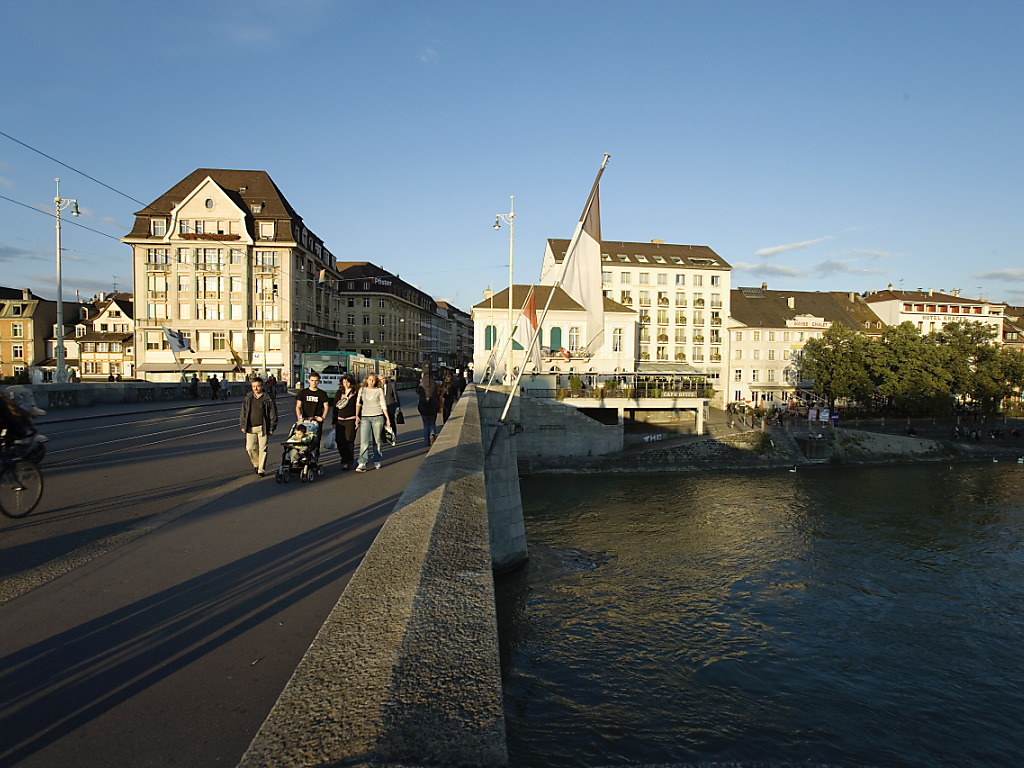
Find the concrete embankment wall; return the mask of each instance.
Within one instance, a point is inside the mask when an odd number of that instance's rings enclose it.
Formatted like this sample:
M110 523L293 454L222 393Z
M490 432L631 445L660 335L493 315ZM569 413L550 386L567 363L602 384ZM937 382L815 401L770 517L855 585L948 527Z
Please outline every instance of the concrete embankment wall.
M581 413L574 407L560 402L524 395L516 399L521 403L518 421L522 424L522 431L516 435L516 449L518 457L524 459L541 457L594 456L619 453L623 447L623 424L620 418L617 424L602 424Z
M415 475L243 758L239 768L340 765L381 766L507 766L507 759L489 532L481 423L474 390L469 388Z
M57 411L67 408L89 407L105 403L165 402L188 399L188 386L180 382L173 383L132 381L117 382L87 382L72 384L52 384L14 385L18 391L31 393L36 405L45 411ZM248 390L247 382L231 382L231 395L239 400ZM199 388L199 399L210 399L211 393L210 386L203 381Z

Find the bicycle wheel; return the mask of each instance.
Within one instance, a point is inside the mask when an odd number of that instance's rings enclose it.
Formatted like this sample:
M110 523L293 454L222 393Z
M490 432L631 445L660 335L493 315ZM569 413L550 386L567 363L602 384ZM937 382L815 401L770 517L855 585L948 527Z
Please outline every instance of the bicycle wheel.
M40 500L43 489L43 482L41 474L37 467L27 460L16 460L5 467L0 474L0 512L11 518L22 518L31 513Z

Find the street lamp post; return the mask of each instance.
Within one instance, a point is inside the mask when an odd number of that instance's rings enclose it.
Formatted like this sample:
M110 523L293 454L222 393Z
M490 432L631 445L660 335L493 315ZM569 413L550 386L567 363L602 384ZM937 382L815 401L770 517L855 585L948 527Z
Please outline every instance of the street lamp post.
M513 330L512 326L513 322L513 253L514 231L514 196L510 196L510 212L506 214L496 214L494 229L500 229L500 221L508 223L510 232L509 245L509 272L508 305L508 332L510 337L507 341L508 347L508 357L505 376L512 377L513 351L511 339ZM496 342L492 338L492 345Z
M80 216L76 199L61 199L59 192L59 178L56 178L57 192L54 202L56 209L56 247L57 315L56 322L57 328L56 363L55 383L67 383L68 379L65 364L64 333L62 292L61 257L61 211L70 206L72 215L76 217Z

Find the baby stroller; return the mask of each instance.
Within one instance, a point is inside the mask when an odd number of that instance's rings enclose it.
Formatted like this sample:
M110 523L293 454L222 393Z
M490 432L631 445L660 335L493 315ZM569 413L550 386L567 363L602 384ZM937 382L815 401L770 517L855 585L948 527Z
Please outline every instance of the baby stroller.
M303 482L313 482L324 473L319 463L319 453L318 442L320 423L312 420L300 421L293 425L284 444L281 462L275 477L278 483L288 483L293 475L298 475ZM297 428L301 426L305 428L305 435Z

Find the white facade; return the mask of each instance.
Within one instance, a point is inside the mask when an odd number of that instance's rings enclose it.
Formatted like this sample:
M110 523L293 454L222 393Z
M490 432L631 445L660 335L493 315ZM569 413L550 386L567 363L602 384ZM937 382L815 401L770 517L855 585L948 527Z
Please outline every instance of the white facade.
M730 402L769 407L785 407L799 383L798 366L803 347L809 339L820 337L831 325L831 321L809 315L786 320L784 326L773 328L750 328L734 323L729 327L731 357L729 362L728 381L723 383L726 402Z
M968 299L955 294L946 294L935 291L904 291L892 290L891 285L888 290L872 293L866 296L865 300L882 321L889 325L898 325L904 322L911 322L922 335L941 330L944 325L953 322L980 322L993 328L996 332L995 343L1002 343L1003 333L1003 321L1006 305L975 299Z
M540 322L550 286L537 286L536 302L542 352L542 372L632 372L636 357L635 344L637 321L635 312L606 301L604 315L604 342L598 355L589 355L583 348L583 341L587 336L587 316L585 310L558 288L546 317ZM503 371L507 366L508 350L502 355L508 327L508 290L492 296L485 294L485 300L472 308L474 328L474 368L478 379L487 368L491 355L502 356L499 365ZM513 324L517 321L530 287L516 285L513 294ZM516 342L511 352L513 370L522 368L527 352Z
M602 241L602 286L605 297L636 310L638 319L635 342L635 363L649 368L663 362L666 368L685 365L687 370L706 374L710 385L719 389L728 355L728 337L725 330L730 311L731 266L707 246L671 245L658 240L646 243ZM568 240L548 240L540 280L549 284L556 279Z

